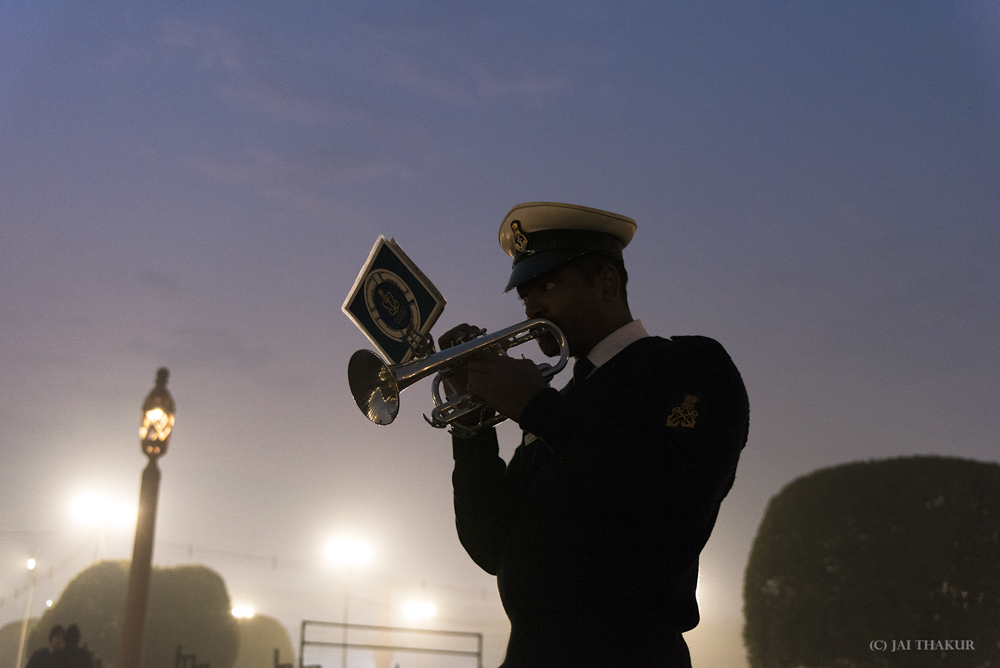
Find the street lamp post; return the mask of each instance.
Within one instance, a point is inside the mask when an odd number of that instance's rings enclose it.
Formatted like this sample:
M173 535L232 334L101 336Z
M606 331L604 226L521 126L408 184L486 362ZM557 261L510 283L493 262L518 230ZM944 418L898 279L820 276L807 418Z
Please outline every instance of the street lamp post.
M25 612L21 629L17 660L14 668L19 668L23 657L32 600L36 583L36 560L32 558L27 561L27 566L29 573L29 586Z
M141 668L144 648L144 639L152 566L152 558L159 485L161 476L157 464L158 458L166 453L174 423L175 407L174 401L166 387L170 372L165 368L160 368L157 373L155 386L143 402L140 435L142 451L148 457L148 464L142 473L136 531L126 599L122 647L118 663L119 668Z

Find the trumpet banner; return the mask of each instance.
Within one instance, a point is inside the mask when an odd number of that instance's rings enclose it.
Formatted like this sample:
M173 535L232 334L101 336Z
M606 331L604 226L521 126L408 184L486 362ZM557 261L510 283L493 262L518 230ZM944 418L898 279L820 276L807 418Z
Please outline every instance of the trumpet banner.
M438 290L401 249L394 239L387 240L380 235L345 302L342 309L390 363L399 364L410 361L444 308L446 301Z

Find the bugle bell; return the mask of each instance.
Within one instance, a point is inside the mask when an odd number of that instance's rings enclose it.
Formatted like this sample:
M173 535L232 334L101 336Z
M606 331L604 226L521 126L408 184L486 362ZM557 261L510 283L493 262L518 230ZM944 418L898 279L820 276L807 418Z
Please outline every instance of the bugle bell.
M568 346L564 335L553 322L542 319L532 319L488 335L483 332L470 340L438 352L398 365L389 365L377 354L368 350L359 350L351 357L348 367L348 379L352 395L363 414L376 424L385 425L394 421L399 411L399 395L403 389L432 374L437 374L432 387L432 396L435 406L430 417L424 416L433 427L442 428L450 425L458 431L470 433L503 421L506 417L498 415L473 425L455 422L462 417L487 406L469 394L451 394L441 399L440 388L442 382L475 355L486 350L502 351L548 334L552 335L561 348L559 360L555 364L541 363L536 365L547 382L564 368L568 360Z

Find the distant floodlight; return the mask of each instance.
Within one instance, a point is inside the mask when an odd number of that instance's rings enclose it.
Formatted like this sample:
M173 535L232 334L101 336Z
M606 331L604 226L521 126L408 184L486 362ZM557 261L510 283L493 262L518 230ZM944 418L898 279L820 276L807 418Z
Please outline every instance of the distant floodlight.
M82 495L72 502L72 512L75 518L87 524L95 524L100 523L100 519L103 515L104 506L106 502L95 495Z
M47 608L51 608L53 604L53 602L51 599L46 601L46 606Z
M36 560L32 558L31 558L27 560L27 566L28 570L34 570L36 566Z
M94 494L88 494L78 497L72 504L71 510L74 516L81 522L89 525L126 527L136 522L138 509L135 505L122 501L114 502Z
M436 608L433 603L425 601L408 601L402 605L404 614L411 619L427 619L433 617L436 613Z
M250 606L237 606L232 609L232 615L239 619L248 619L254 617L254 609Z
M326 544L326 554L329 560L335 564L348 566L369 564L372 560L374 551L370 544L352 538L340 536L331 540Z

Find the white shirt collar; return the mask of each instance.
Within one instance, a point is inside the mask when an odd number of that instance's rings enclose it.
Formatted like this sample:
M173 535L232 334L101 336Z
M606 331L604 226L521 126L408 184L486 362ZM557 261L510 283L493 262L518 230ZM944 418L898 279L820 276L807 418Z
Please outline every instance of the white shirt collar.
M611 333L592 348L586 357L595 365L595 369L603 365L628 346L638 340L649 336L639 319L635 319Z

